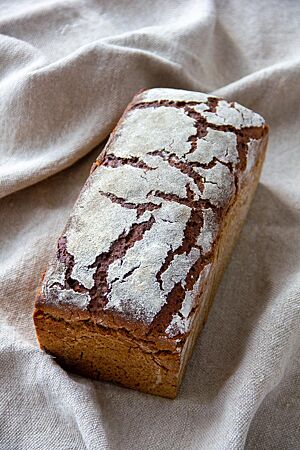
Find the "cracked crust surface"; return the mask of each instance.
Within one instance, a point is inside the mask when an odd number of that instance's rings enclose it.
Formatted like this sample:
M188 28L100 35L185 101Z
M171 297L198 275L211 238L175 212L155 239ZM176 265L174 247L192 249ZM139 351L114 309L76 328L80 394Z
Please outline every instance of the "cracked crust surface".
M35 317L42 316L55 330L62 319L79 322L86 319L107 329L126 329L136 342L143 342L143 348L153 353L153 346L172 353L177 372L181 370L180 355L186 343L199 308L201 295L210 276L216 257L216 249L228 211L232 208L244 186L253 182L253 171L263 159L267 135L267 126L259 115L240 105L200 93L167 89L153 89L137 95L127 109L95 164L74 208L67 225L58 243L58 250L45 276L41 293L37 299ZM110 375L104 375L102 366L102 379L115 379ZM35 319L39 336L40 321Z

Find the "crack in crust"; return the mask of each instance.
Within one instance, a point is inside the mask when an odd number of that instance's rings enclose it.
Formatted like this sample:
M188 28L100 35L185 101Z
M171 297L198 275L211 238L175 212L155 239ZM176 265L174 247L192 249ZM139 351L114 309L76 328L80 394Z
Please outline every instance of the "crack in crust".
M70 254L67 250L67 236L61 236L58 241L57 248L57 259L65 265L66 269L65 276L64 285L59 285L65 289L73 289L75 292L86 293L90 292L83 285L76 280L71 277L71 274L75 264L74 256ZM51 287L55 286L56 283L51 285Z
M136 103L131 106L130 110L137 109L141 109L145 108L152 107L168 106L176 108L182 108L186 106L194 106L199 105L200 101L192 101L178 100L176 101L172 100L156 100L152 101L145 101ZM207 101L203 102L204 103L208 105L208 111L213 112L215 112L217 106L219 101L221 100L221 98L213 97L208 97Z
M172 166L180 170L184 174L189 176L195 183L202 193L204 188L203 177L192 169L197 165L193 163L188 163L179 159L174 153L168 153L163 150L157 150L150 153L149 154L154 156L158 156L168 163Z
M176 283L167 297L167 301L162 307L160 311L155 317L150 327L151 330L155 330L161 333L165 330L172 319L174 312L179 311L182 305L186 292L192 290L204 266L210 262L211 251L204 259L202 254L191 267L185 279ZM187 254L188 256L193 248L198 248L201 255L201 249L196 243L203 226L203 200L194 200L194 193L187 184L187 199L184 204L190 206L192 210L190 218L187 223L184 232L184 238L182 243L175 251L171 248L168 252L167 256L159 271L156 273L156 278L162 290L162 276L170 266L176 255ZM217 210L216 207L207 202L206 206ZM172 196L172 200L182 202L183 199L179 199ZM162 193L155 192L155 195L159 195L165 197Z
M177 282L169 294L167 303L163 305L160 311L156 316L152 322L150 326L150 333L154 331L154 330L159 333L164 333L167 327L170 323L175 312L182 317L182 315L179 311L182 305L185 296L187 291L192 291L192 290L200 275L200 274L206 265L209 264L212 251L204 258L199 258L191 267L184 282ZM188 316L190 316L194 313L193 308ZM195 310L196 306L195 304L194 308Z
M262 136L263 127L246 127L238 129L231 125L217 125L211 123L199 113L190 107L186 107L185 110L188 116L196 120L198 125L197 126L197 135L193 136L189 138L192 143L190 153L196 150L197 146L197 139L200 139L206 136L207 132L207 128L219 131L227 132L231 132L235 134L237 139L237 150L239 158L239 162L237 165L237 169L241 171L245 169L247 161L247 145L250 141L250 139L260 139ZM210 111L214 113L217 106L216 102L214 111Z
M85 293L89 293L91 300L88 310L92 311L96 307L101 305L104 306L107 302L106 298L109 291L107 280L107 274L109 266L111 263L120 258L124 257L128 249L132 247L135 243L143 238L145 231L150 230L155 221L154 217L152 215L150 219L144 222L133 224L128 233L123 232L116 241L113 242L108 252L103 253L98 256L93 264L87 268L98 267L93 277L94 279L94 286L90 289L86 288L76 280L71 277L71 274L75 263L74 260L74 256L67 251L67 236L62 236L58 242L58 249L57 254L58 260L62 262L66 266L65 281L64 285L62 287L65 289L71 288L76 292ZM130 275L130 271L122 278L124 279ZM162 206L160 205L154 205L156 210ZM143 205L137 205L137 210L139 206L145 206Z
M129 165L137 168L142 169L145 171L151 170L155 170L153 168L148 166L145 162L141 161L138 157L126 158L124 158L118 157L112 154L106 154L103 161L96 165L99 166L111 167L114 168L119 167L123 165Z
M155 222L155 218L151 215L150 219L141 223L134 223L127 234L124 231L115 242L110 247L109 251L99 255L91 266L97 268L94 277L95 282L93 287L90 291L91 302L88 308L91 311L95 311L100 306L104 307L107 302L107 296L109 292L109 286L107 281L107 277L109 265L115 261L124 257L128 249L132 247L135 243L143 238L144 233L152 227Z
M155 204L152 202L145 203L141 204L137 204L129 202L127 202L124 198L118 197L114 194L102 191L99 191L100 194L110 199L113 203L117 203L121 205L122 207L130 209L135 209L137 212L137 218L140 218L146 211L150 211L161 208L161 204Z

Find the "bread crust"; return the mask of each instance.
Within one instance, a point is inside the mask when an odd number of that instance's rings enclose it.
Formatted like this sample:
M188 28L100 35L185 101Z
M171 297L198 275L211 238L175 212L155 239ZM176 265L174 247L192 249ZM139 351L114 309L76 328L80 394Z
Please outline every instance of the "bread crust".
M36 300L34 320L40 347L56 357L65 368L92 378L110 381L145 392L171 398L175 397L196 338L205 321L216 290L246 215L258 182L267 145L268 129L261 117L240 105L199 93L162 89L154 89L138 94L126 109L105 148L96 161L58 244L58 250L50 265ZM180 127L175 133L171 128L175 126ZM100 233L100 245L95 238Z

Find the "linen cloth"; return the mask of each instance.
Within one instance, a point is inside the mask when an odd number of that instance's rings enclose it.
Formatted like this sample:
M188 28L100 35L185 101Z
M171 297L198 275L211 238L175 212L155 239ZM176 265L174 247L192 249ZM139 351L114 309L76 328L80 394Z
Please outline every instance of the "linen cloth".
M247 1L229 0L158 1L0 0L0 165L1 315L0 340L0 450L44 450L100 449L119 450L232 449L295 450L300 448L300 242L299 238L300 212L300 3L292 0ZM261 113L270 125L270 144L260 184L238 243L219 289L206 326L197 343L177 400L162 399L105 383L92 381L66 372L48 355L39 351L33 326L32 313L37 286L74 203L103 141L112 129L127 104L138 90L152 87L170 87L210 92L241 103Z

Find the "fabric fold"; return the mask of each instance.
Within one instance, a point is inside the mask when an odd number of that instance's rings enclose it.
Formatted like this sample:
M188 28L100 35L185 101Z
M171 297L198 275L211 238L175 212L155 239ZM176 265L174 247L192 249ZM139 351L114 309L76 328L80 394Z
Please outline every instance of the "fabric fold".
M147 449L202 450L281 449L298 450L300 446L300 379L299 375L300 327L300 240L300 174L299 132L300 58L299 3L273 0L267 6L256 0L250 2L201 0L150 2L106 0L30 1L0 1L0 271L0 448L7 450L75 449L134 450ZM41 279L74 203L105 140L136 92L150 87L167 87L208 92L242 104L262 114L270 126L270 143L260 183L237 246L219 289L206 326L197 344L177 399L172 401L143 394L106 383L96 382L65 372L54 360L38 349L32 318L34 298Z

